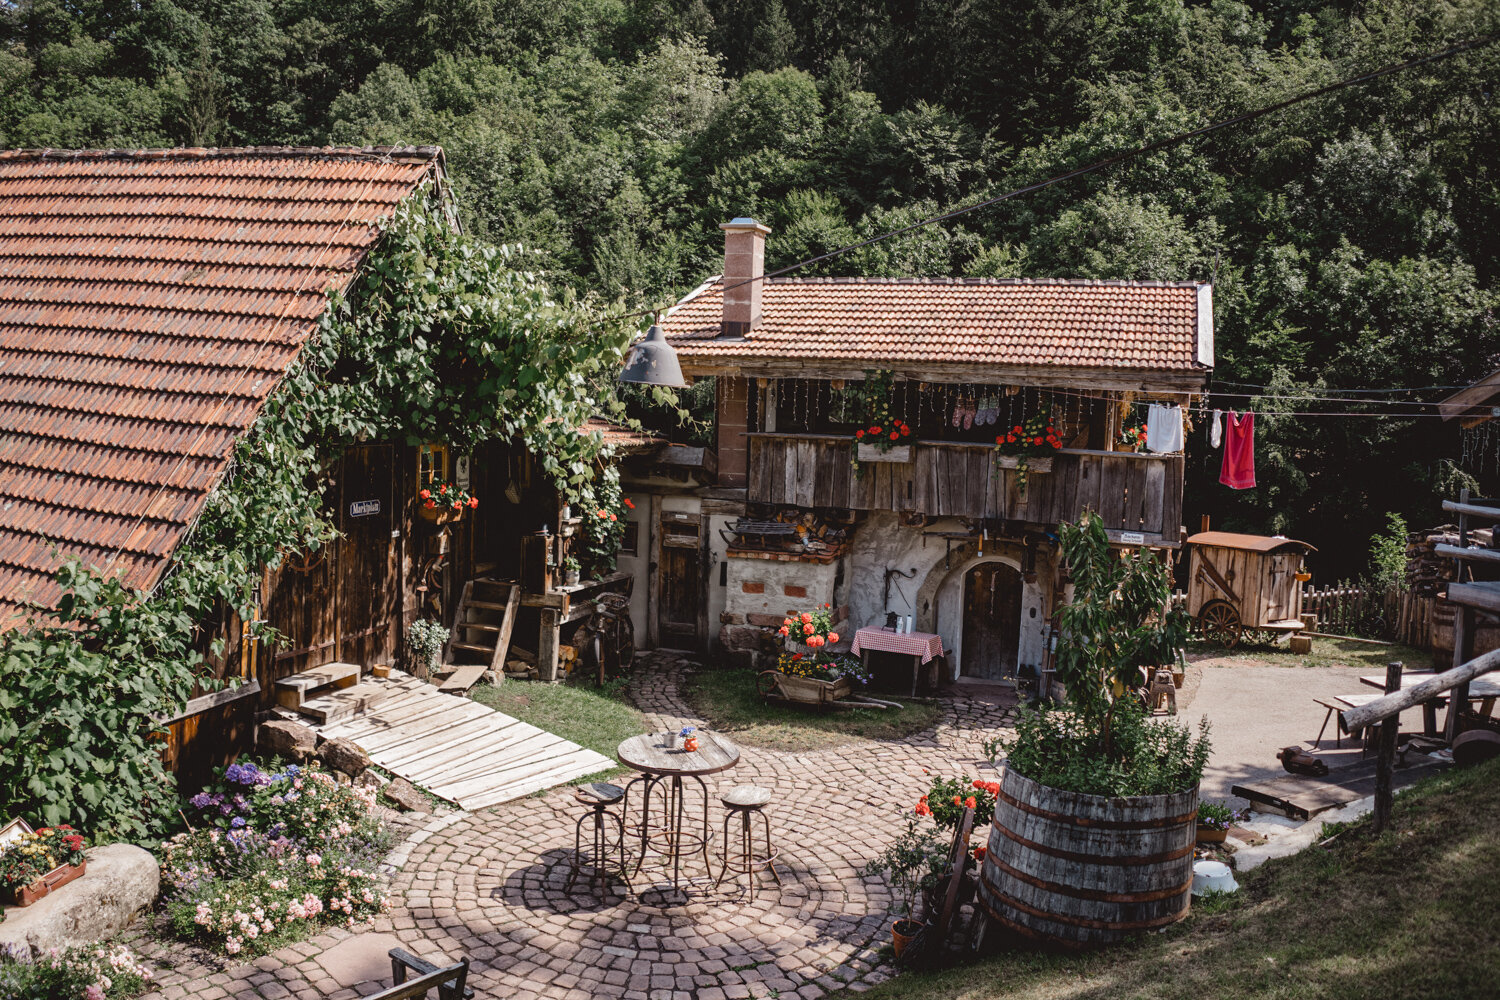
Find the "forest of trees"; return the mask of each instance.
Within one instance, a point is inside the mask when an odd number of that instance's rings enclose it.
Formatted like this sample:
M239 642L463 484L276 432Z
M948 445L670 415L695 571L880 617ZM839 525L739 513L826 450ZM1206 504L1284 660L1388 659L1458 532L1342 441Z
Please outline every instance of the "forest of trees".
M901 0L133 0L24 0L0 4L0 147L432 143L444 145L464 225L489 240L527 245L556 276L635 306L665 302L717 270L721 220L748 213L773 227L767 265L778 266L1359 72L1500 30L1500 6L1488 0ZM1321 547L1324 572L1358 572L1371 535L1394 510L1416 525L1438 522L1438 498L1474 481L1459 462L1460 431L1432 418L1382 418L1390 403L1345 400L1437 399L1443 389L1378 394L1369 389L1453 386L1486 374L1497 363L1500 232L1500 46L1492 46L1337 94L819 264L810 273L1211 280L1216 284L1217 391L1214 406L1260 409L1259 488L1239 494L1217 484L1217 457L1194 435L1186 520L1208 511L1218 527L1293 533ZM1352 417L1272 416L1277 410L1373 414Z

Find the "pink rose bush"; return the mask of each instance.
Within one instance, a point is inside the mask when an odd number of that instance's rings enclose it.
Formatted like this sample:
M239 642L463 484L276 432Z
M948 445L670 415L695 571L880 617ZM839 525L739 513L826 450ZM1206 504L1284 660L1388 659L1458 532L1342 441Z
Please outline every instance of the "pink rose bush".
M0 997L44 997L48 1000L125 1000L143 992L154 977L152 971L138 961L127 946L97 944L63 951L53 948L38 956L32 956L27 948L16 948L0 952Z
M352 926L359 920L390 908L379 861L390 845L390 835L372 812L374 791L341 784L325 771L292 765L278 771L247 763L225 769L220 784L191 798L187 814L192 828L162 844L163 895L173 928L183 938L207 941L231 955L265 953L309 934L333 921Z

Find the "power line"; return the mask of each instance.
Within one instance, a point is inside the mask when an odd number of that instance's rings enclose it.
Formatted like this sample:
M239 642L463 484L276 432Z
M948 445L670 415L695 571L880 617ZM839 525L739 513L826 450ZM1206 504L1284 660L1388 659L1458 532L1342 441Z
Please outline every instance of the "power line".
M721 295L729 290L789 273L832 258L1029 193L1081 176L1242 123L1252 120L1319 97L1493 44L1500 39L1500 35L1488 35L1320 87L1274 104L1134 148L1031 184L847 245L764 274L703 290L702 296ZM668 308L671 304L620 315L620 320L655 315Z

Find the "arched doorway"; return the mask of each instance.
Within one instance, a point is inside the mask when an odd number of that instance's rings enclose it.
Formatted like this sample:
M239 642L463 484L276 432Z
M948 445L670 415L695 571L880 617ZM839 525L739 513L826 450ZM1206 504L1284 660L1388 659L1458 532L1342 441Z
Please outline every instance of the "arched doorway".
M964 582L964 601L960 663L962 676L992 681L1016 675L1022 607L1022 576L1015 567L1001 561L987 561L974 566L967 572Z

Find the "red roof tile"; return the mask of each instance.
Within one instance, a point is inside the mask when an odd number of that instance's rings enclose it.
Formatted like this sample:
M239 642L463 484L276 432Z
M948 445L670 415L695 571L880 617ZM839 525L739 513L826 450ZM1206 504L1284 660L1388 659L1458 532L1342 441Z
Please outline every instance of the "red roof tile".
M601 417L592 417L578 429L580 434L589 435L599 432L603 443L622 453L646 450L666 443L667 439L650 431L637 431L627 426L613 422Z
M1130 371L1206 373L1206 366L1199 363L1199 289L1198 284L1051 280L822 278L772 278L764 283L762 323L742 342L716 340L720 327L722 296L718 278L680 302L661 324L684 362L704 367L734 359L820 359L858 366L947 365L1102 368Z
M441 168L441 150L426 148L0 152L0 625L14 617L22 600L50 603L58 596L50 577L61 556L75 555L139 588L152 587L226 466L234 440L248 428L324 310L328 288L347 288L359 263L380 235L375 222Z

